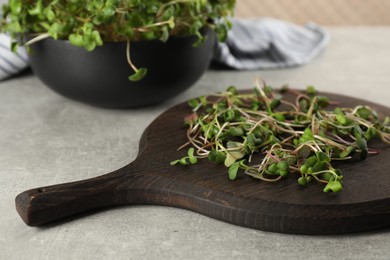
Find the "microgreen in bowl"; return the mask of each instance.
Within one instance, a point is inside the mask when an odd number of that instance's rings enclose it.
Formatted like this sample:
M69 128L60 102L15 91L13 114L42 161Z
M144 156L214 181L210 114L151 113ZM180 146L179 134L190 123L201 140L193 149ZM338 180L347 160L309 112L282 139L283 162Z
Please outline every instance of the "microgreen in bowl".
M201 31L206 27L213 29L220 40L224 40L231 25L228 19L233 12L236 0L149 0L145 1L139 0L74 0L70 1L64 0L8 0L8 3L2 6L2 14L0 14L0 32L8 33L13 39L12 47L14 51L18 45L28 45L46 38L50 37L56 40L68 40L72 44L91 51L107 42L127 42L127 56L128 62L134 73L128 80L137 81L143 78L147 73L147 68L138 68L130 61L130 41L151 40L158 39L165 43L172 36L196 35L199 39L194 45L200 45L205 39ZM32 39L25 43L26 34Z

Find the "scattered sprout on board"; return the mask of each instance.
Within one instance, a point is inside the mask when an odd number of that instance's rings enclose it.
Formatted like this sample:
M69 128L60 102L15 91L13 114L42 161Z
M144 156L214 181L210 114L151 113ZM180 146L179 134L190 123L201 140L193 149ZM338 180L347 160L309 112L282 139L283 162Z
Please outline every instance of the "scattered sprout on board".
M196 164L198 160L206 157L209 161L226 166L229 180L234 180L240 170L253 177L264 181L273 182L286 178L291 174L298 174L298 185L306 186L313 180L324 184L323 192L338 192L342 190L342 182L343 176L341 170L334 167L334 161L348 160L357 154L363 160L370 154L376 154L380 151L368 147L367 142L374 138L379 138L383 143L390 144L390 119L387 115L382 121L375 110L367 106L361 105L351 108L337 106L334 110L327 110L328 106L333 103L329 98L318 94L314 87L309 86L305 92L299 92L284 86L279 90L275 90L261 81L256 84L252 93L239 93L233 85L224 92L201 97L188 101L189 106L193 109L193 113L184 118L185 123L188 127L187 132L188 142L182 145L178 150L190 146L187 156L171 162L171 165L183 165ZM284 94L295 95L295 103L284 99Z

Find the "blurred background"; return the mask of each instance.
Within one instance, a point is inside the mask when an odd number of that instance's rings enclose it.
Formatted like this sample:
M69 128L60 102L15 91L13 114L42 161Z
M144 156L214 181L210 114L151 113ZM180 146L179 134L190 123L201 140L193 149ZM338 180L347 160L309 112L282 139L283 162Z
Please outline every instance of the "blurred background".
M302 25L310 21L314 22L321 25L333 26L364 25L390 25L390 0L237 0L237 6L235 16L248 18L253 17L270 17L282 19Z

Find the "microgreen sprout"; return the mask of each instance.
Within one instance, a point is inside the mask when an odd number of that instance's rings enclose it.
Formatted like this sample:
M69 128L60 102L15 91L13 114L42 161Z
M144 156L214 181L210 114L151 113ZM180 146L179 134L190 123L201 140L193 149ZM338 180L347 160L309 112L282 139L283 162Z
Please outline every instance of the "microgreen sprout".
M309 86L305 92L300 92L284 86L279 90L275 90L261 81L258 81L252 93L239 92L234 86L230 86L225 92L218 93L193 99L187 102L192 109L192 113L184 118L185 124L188 128L186 134L189 141L182 145L179 149L189 146L188 155L171 163L185 165L194 164L200 159L206 158L210 161L227 167L228 179L235 180L241 171L254 178L270 182L280 181L294 174L299 185L305 186L314 181L324 184L323 192L338 192L342 190L343 176L341 170L334 167L334 161L348 160L357 155L363 160L370 154L375 154L379 151L368 148L368 141L377 138L386 144L390 144L390 120L388 116L382 119L378 116L377 112L368 106L358 106L351 108L338 106L334 109L328 109L330 104L336 104L327 97L320 96L313 86ZM295 102L291 102L283 95L289 95L295 97Z

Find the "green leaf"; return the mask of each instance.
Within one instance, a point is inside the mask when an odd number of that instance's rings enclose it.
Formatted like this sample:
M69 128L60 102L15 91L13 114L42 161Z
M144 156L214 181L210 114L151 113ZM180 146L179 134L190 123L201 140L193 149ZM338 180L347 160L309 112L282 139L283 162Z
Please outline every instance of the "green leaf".
M70 42L72 44L76 46L82 47L83 45L83 39L81 35L75 34L70 34L68 38L68 39Z
M331 181L335 180L335 178L333 174L329 172L324 172L326 173L322 174L322 178L327 181L329 181L327 182Z
M56 22L52 24L49 29L48 32L50 36L57 40L59 36L60 33L62 33L64 26Z
M218 164L220 164L224 163L224 162L226 158L225 154L223 152L215 150L211 150L208 155L208 158L209 160Z
M191 147L190 149L189 147L188 154L189 162L192 164L196 164L198 160L197 159L194 155L194 151L195 151L193 147Z
M308 85L306 91L307 95L315 95L317 92L314 86L309 85L309 87Z
M188 105L192 108L194 109L195 108L200 104L198 100L199 99L193 98L195 99L191 99L188 101Z
M329 181L325 187L323 191L326 192L332 191L333 192L338 192L342 190L342 186L341 182L340 182L337 180L332 180L334 181Z
M355 138L362 137L364 134L363 130L357 125L355 125L353 129L353 134Z
M163 28L162 29L162 34L160 38L160 39L162 42L166 42L169 38L169 34L168 29L169 28L165 27Z
M16 33L21 33L22 31L22 27L18 21L13 21L7 24L7 29L9 32Z
M301 174L306 174L307 172L308 167L304 164L300 167L300 170Z
M278 170L277 164L275 163L273 163L269 165L267 169L269 173L273 174L276 173L277 169Z
M54 11L49 8L45 8L43 12L43 13L46 17L48 20L49 21L53 21L56 17L55 13L54 12Z
M329 102L329 98L324 96L317 96L317 104L320 108L324 108L326 107L330 104Z
M363 161L368 155L367 141L363 138L359 136L356 140L356 144L360 150L360 157Z
M229 134L233 136L239 137L244 135L244 130L242 128L238 127L230 127L228 131Z
M302 177L298 178L297 182L298 180L298 184L303 185L301 186L305 186L307 183L307 181L305 177Z
M93 51L95 49L96 45L96 43L90 39L86 40L83 36L83 44L84 48L88 51Z
M145 68L139 68L137 72L136 72L128 78L131 81L138 81L142 79L146 76L147 72L147 69Z
M17 50L18 46L19 46L17 42L11 42L11 47L10 48L12 52L17 52Z
M103 42L101 38L100 33L96 30L94 30L91 35L93 40L96 44L98 46L102 46L103 44Z
M309 167L313 167L317 162L318 161L316 156L312 156L308 158L307 158L304 163L304 165L306 165L309 169Z
M306 128L304 131L304 132L300 138L299 141L301 144L304 143L311 141L315 141L314 136L310 128Z
M101 13L103 17L103 22L107 22L114 16L116 12L115 13L115 8L111 6L106 6L106 7L102 9Z
M180 164L185 165L189 165L189 162L187 161L187 157L184 157L180 159L179 162Z
M232 85L227 88L227 92L233 95L238 95L238 91L236 87Z
M371 110L368 108L364 106L360 108L359 107L356 112L358 116L366 120L370 119L369 118L372 114Z
M285 118L283 115L284 114L278 113L274 113L273 116L274 118L278 120L278 121L285 122L286 119Z
M168 25L170 29L173 29L175 26L174 16L171 16L169 20L168 21Z
M377 136L378 134L377 130L375 129L377 128L371 127L369 128L368 128L366 132L365 131L364 136L366 140L370 140Z
M228 167L233 164L233 163L239 159L243 158L246 155L239 150L234 150L232 151L227 151L227 153L226 158L224 163L226 167ZM242 144L238 142L229 141L228 143L227 141L227 148L230 149L240 147L242 146Z
M302 147L298 152L298 156L301 158L308 158L310 156L311 152L310 148L306 146Z
M342 114L337 114L336 117L336 119L340 124L345 125L349 122L348 121L346 117Z
M9 3L11 11L13 14L18 15L21 13L22 9L22 1L18 0L9 0Z
M171 161L170 164L172 166L178 164L180 160L179 159L177 160Z
M34 16L39 15L41 14L43 9L42 4L42 0L41 0L37 1L37 2L34 8L33 8L28 11L29 14Z
M279 106L280 106L282 98L283 97L279 94L277 95L276 96L273 100L272 98L272 101L270 103L270 107L272 110L278 107ZM279 120L282 121L284 120Z
M326 169L327 167L327 163L322 161L318 162L313 166L313 171L316 172L322 171Z
M390 125L390 117L388 116L387 115L383 121L383 125L385 126Z
M229 166L228 173L229 179L232 180L236 179L239 167L239 162L236 162L234 163Z
M329 156L325 153L321 151L317 151L319 152L316 152L316 156L318 160L318 161L327 163L331 161L330 160Z
M345 158L350 155L355 151L355 148L352 146L348 146L345 150L340 153L339 156L341 158Z
M286 171L289 170L289 166L287 162L285 161L281 161L277 163L277 168L280 170Z

